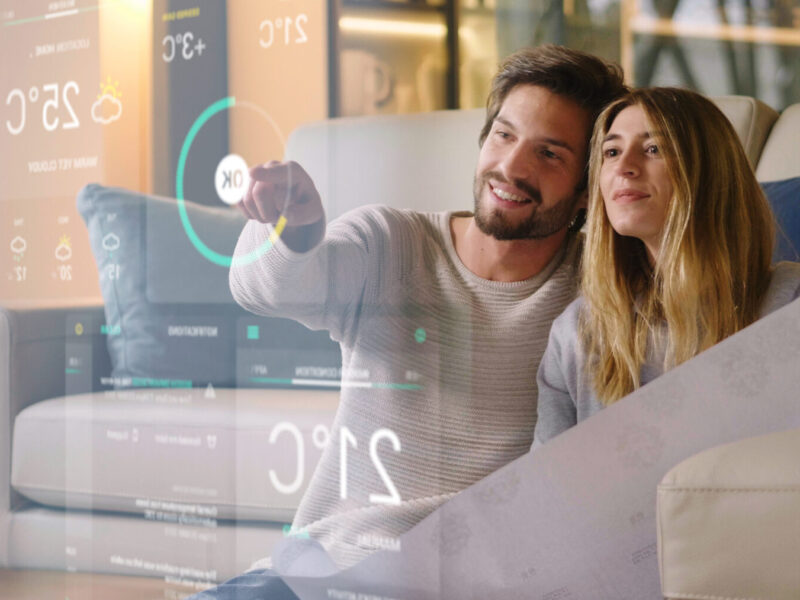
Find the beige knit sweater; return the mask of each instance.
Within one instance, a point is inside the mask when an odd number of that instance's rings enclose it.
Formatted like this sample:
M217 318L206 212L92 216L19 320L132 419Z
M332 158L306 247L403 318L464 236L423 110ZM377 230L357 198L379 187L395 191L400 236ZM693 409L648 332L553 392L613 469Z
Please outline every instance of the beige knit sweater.
M397 548L397 537L461 490L529 450L536 420L536 374L552 321L575 298L581 239L572 235L550 264L532 279L510 283L487 281L470 272L456 255L449 226L452 213L423 214L373 206L352 211L329 225L325 239L309 253L296 254L279 242L254 263L232 267L229 284L238 303L255 313L295 319L312 329L325 329L342 345L343 387L332 434L292 525L320 541L340 567L348 567L375 550ZM273 228L250 220L241 235L234 255L243 256L264 244Z

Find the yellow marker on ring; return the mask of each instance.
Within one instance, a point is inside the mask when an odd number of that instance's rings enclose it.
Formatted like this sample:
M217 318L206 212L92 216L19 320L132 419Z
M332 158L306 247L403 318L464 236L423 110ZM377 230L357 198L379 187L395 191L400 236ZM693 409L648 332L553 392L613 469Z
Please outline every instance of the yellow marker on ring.
M270 243L275 244L280 237L287 223L287 220L285 216L281 215L269 237Z

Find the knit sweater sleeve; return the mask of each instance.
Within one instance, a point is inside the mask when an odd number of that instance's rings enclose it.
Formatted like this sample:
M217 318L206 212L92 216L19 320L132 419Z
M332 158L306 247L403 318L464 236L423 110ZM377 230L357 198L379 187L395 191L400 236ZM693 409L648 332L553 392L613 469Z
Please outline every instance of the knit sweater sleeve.
M531 450L534 450L562 432L576 425L578 421L577 401L581 363L578 345L578 318L582 300L579 298L571 303L567 308L553 323L550 333L547 346L537 373L538 399L538 416Z
M763 299L760 311L760 318L786 305L800 297L800 263L792 262L781 262L774 265L770 283Z
M345 215L330 224L325 237L316 247L305 253L294 252L278 239L273 246L259 255L260 250L273 231L273 227L252 220L247 223L238 240L229 277L231 291L235 300L246 309L257 314L295 319L313 330L325 329L329 331L333 340L341 342L355 331L360 308L365 300L378 301L368 296L380 287L375 280L380 274L376 269L376 257L387 251L385 247L385 231L388 227L380 212L372 208L361 208Z

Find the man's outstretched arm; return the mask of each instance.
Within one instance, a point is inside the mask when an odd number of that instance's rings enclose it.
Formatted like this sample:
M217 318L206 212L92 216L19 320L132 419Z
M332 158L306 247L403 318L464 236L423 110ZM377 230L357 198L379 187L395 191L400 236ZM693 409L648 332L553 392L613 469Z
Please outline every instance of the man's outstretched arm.
M251 169L251 184L239 208L249 219L238 240L229 277L231 291L236 301L245 308L257 314L295 319L314 330L329 330L333 339L343 341L352 332L364 295L364 287L369 275L368 249L371 224L360 214L339 220L327 229L321 200L310 176L295 162L279 163L274 161Z

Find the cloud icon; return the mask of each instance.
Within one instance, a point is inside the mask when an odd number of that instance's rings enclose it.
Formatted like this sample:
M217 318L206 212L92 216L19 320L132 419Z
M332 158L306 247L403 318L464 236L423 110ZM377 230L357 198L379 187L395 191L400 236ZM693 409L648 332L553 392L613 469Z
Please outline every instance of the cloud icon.
M17 235L12 241L10 245L11 251L17 254L22 254L26 249L27 245L25 239Z
M59 244L55 251L55 255L58 260L63 262L69 260L72 255L72 251L70 246L65 244Z
M92 104L91 113L92 119L96 122L106 125L119 119L122 113L122 103L108 92L99 97L97 101Z

